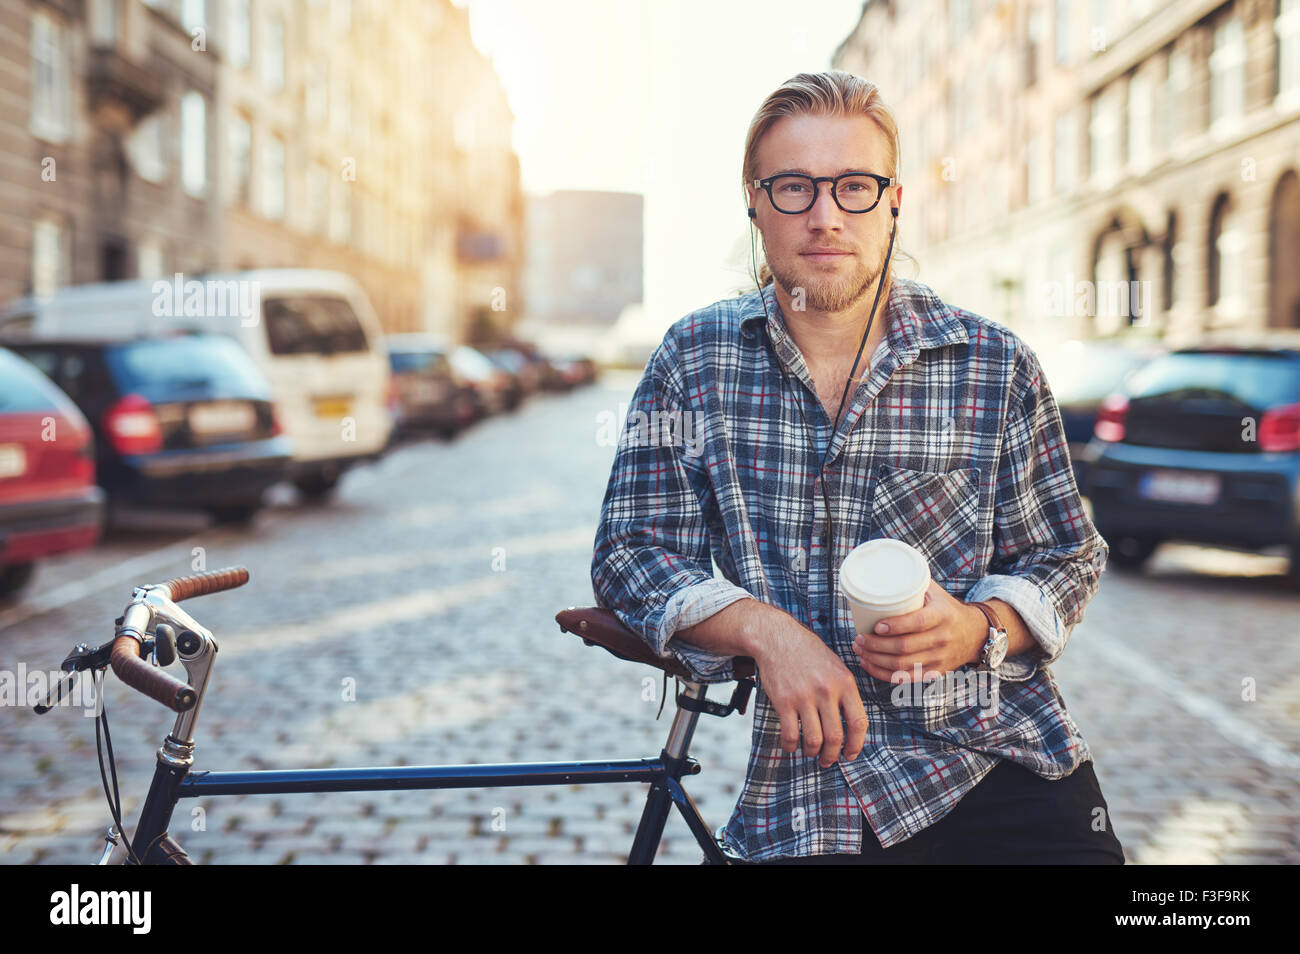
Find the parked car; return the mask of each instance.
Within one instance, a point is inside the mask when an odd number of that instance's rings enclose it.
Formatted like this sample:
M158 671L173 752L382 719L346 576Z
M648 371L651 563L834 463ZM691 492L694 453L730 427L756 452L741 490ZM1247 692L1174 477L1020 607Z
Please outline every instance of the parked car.
M0 312L0 341L124 340L179 331L216 332L235 338L260 367L273 388L279 418L295 449L291 479L306 496L317 500L330 493L345 470L361 461L377 459L386 447L392 425L388 404L390 371L376 318L364 290L347 276L337 272L301 269L248 271L195 278L79 285L60 289L48 298L19 300Z
M395 433L402 437L427 432L435 432L448 439L475 421L477 406L472 386L456 372L449 359L447 341L436 335L411 333L390 335L384 339L393 378Z
M510 375L511 386L507 403L509 408L515 408L528 396L540 389L540 372L526 357L516 350L508 348L501 348L486 353L486 357Z
M73 400L95 430L97 458L96 478L111 502L207 510L217 521L242 522L251 519L261 505L263 491L286 476L292 462L292 443L281 432L266 378L236 342L223 335L185 334L117 342L63 341L13 345L13 349L42 371Z
M457 345L449 353L449 359L458 374L468 381L473 389L480 415L485 416L512 409L518 404L512 405L513 379L509 372L499 367L479 351L467 345Z
M1094 426L1103 401L1109 395L1122 389L1125 380L1136 370L1168 350L1153 343L1134 343L1116 339L1069 340L1038 354L1060 412L1078 487L1086 487L1089 456L1086 449L1093 436Z
M1139 567L1162 541L1173 540L1258 549L1281 545L1288 547L1291 576L1300 583L1300 339L1276 334L1230 344L1216 341L1173 351L1136 371L1121 391L1104 400L1089 450L1093 459L1086 493L1091 499L1094 523L1111 545L1111 562L1122 567Z
M579 355L556 355L549 359L558 372L566 387L570 389L592 383L596 379L597 371L595 363L590 357Z
M95 484L94 436L84 416L66 395L19 357L0 348L0 596L9 597L21 590L31 578L38 559L92 546L100 535L104 493Z

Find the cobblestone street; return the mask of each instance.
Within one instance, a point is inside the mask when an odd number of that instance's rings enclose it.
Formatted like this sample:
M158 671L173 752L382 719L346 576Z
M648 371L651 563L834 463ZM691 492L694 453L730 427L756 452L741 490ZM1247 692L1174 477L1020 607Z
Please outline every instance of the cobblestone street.
M303 505L285 488L250 529L209 529L200 518L160 517L136 531L119 530L97 549L42 565L24 602L0 611L0 670L54 670L75 642L106 640L134 585L190 572L198 547L207 569L242 563L252 574L247 587L184 604L221 644L197 728L196 767L209 770L647 758L659 754L671 719L671 700L656 721L663 681L657 670L621 661L559 630L553 615L567 605L591 605L590 552L614 449L599 442L601 412L617 414L638 376L612 372L591 389L530 399L516 414L487 420L450 443L414 443L346 476L334 501L322 508ZM1284 589L1281 558L1166 544L1141 577L1110 569L1055 671L1065 701L1091 747L1118 835L1131 863L1300 863L1300 595ZM626 859L647 786L615 785L212 798L179 805L170 830L198 863L620 863ZM96 763L94 722L74 707L38 716L24 705L0 712L0 862L85 864L97 857L109 817ZM164 709L109 678L107 700L126 825L133 829L161 741L173 722ZM745 772L752 721L751 715L700 719L692 752L704 768L685 785L711 828L727 822ZM676 814L668 822L657 863L698 864L700 849Z

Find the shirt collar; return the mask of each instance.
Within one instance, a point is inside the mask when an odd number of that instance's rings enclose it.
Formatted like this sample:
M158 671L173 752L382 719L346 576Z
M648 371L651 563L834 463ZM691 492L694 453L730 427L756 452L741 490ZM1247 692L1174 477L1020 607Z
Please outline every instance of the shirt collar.
M910 364L922 351L968 342L969 338L965 325L948 305L924 284L894 277L885 309L889 322L887 334L888 347L900 356L900 364ZM778 340L782 333L774 282L762 288L762 299L758 290L748 293L741 301L739 320L742 337L749 338L760 334L766 301L766 319L774 340Z

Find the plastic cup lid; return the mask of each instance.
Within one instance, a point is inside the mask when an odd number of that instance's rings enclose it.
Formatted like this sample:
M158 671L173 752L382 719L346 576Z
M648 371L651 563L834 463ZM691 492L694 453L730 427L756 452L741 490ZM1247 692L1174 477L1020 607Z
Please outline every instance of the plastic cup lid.
M930 579L928 561L920 551L901 541L883 538L868 541L858 546L845 559L840 570L840 583L846 594L861 603L888 605L913 597L927 587Z

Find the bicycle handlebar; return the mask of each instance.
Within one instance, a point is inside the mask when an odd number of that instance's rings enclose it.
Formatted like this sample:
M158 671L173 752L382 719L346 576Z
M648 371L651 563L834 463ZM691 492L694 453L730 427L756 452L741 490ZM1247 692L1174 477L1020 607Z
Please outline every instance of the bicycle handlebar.
M187 711L196 705L198 696L192 687L141 658L141 638L135 634L121 634L114 639L110 655L110 664L115 674L122 682L179 713ZM158 586L173 603L194 597L239 587L248 581L249 573L246 568L237 566L172 578Z
M195 705L198 697L192 688L161 669L152 665L140 657L140 643L132 635L121 635L114 640L110 658L111 666L115 674L122 682L179 713L187 711Z
M170 599L175 603L186 599L234 588L241 586L249 580L249 571L243 567L230 567L219 570L215 570L172 579L160 584L168 589Z

